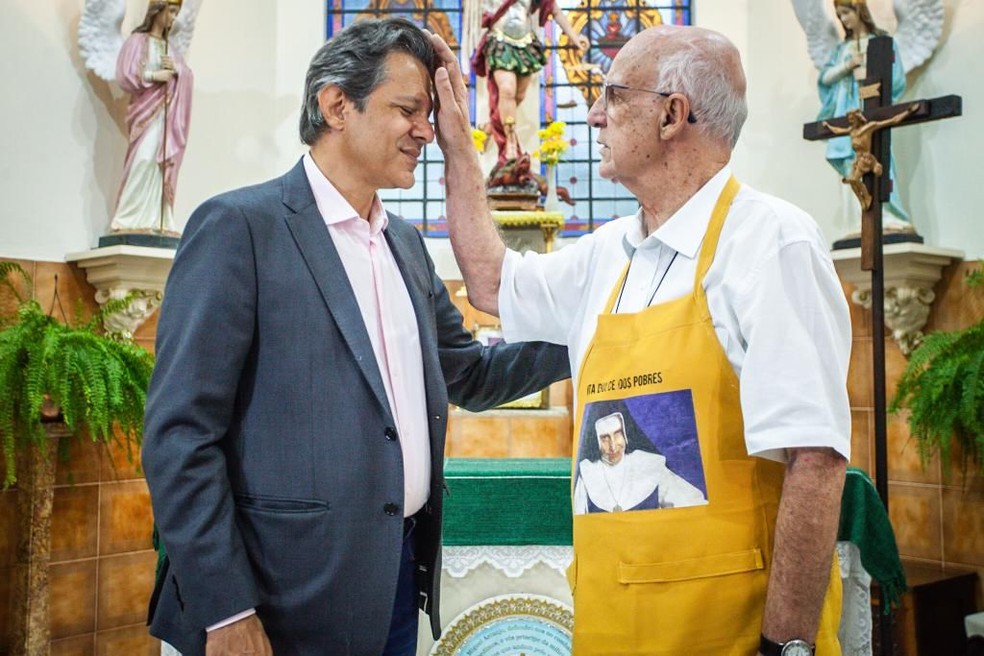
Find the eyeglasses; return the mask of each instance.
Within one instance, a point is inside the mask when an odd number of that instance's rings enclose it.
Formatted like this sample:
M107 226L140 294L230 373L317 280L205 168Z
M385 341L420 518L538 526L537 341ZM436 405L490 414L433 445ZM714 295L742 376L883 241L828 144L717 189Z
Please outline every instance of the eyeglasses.
M624 91L636 91L654 94L668 98L676 92L664 92L653 90L612 83L605 81L603 84L603 109L607 115L609 107L616 97L615 90ZM698 121L691 110L687 117L687 122L693 124Z

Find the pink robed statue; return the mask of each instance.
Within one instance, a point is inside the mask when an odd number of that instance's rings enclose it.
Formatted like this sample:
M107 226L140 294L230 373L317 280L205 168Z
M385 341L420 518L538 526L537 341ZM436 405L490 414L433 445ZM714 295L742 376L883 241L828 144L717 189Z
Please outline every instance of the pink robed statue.
M125 120L128 138L123 174L116 198L115 211L109 227L113 233L147 233L177 236L173 209L177 179L187 143L191 112L193 76L183 54L189 44L193 22L201 0L150 0L143 21L124 42L119 35L126 0L87 0L80 26L80 47L88 67L105 79L114 79L130 97ZM112 76L107 74L113 54Z

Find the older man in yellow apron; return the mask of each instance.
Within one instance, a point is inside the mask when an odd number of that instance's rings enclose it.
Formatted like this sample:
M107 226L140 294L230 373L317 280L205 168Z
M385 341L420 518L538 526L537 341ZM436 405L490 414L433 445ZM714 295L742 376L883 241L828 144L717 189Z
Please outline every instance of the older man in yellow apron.
M640 200L640 212L608 223L573 244L547 255L507 251L495 232L481 194L481 174L468 148L465 96L449 52L438 43L446 68L435 75L440 100L439 135L448 164L448 213L452 242L474 306L500 315L507 339L541 339L568 345L575 377L574 486L574 562L569 573L574 596L574 655L832 656L840 653L836 635L841 593L833 557L846 462L850 454L850 415L845 383L851 340L848 308L821 232L808 215L792 205L738 183L731 174L729 158L745 118L745 81L737 49L720 34L697 28L659 26L645 30L622 47L588 116L601 148L600 175L622 182ZM577 491L595 482L611 487L579 502ZM677 477L697 493L669 494ZM630 460L654 462L658 455L662 467L624 467Z

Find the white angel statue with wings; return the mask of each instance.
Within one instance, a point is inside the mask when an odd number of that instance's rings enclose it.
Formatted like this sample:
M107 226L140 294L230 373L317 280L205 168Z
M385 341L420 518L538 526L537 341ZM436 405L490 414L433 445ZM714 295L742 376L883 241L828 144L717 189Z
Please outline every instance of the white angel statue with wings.
M849 110L862 107L858 83L866 78L866 58L868 39L887 34L876 26L866 0L833 0L834 12L843 30L843 38L825 8L826 0L793 0L795 13L806 34L809 53L819 72L818 85L821 107L816 120L825 120L846 115ZM898 27L892 39L895 55L892 80L892 102L896 103L904 92L906 84L905 74L921 65L930 57L939 41L942 30L943 16L942 0L893 0ZM827 140L826 159L844 178L850 174L854 159L854 154L849 137L843 136ZM888 202L884 205L886 229L912 233L908 212L901 206L896 184ZM895 181L894 160L890 165L890 175Z
M79 25L79 48L86 67L104 80L115 81L130 97L126 118L128 147L114 215L110 225L112 232L149 233L176 236L173 209L176 181L186 147L191 109L193 74L183 59L190 42L201 0L150 0L143 22L124 40L120 32L126 8L126 0L86 0Z

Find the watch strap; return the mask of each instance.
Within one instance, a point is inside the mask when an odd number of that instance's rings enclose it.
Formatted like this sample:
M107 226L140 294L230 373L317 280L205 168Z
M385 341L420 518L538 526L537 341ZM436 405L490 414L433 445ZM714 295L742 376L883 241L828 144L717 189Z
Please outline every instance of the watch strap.
M762 635L760 637L759 651L762 656L781 656L782 648L782 644L773 641Z
M784 647L788 643L778 643L769 639L763 635L760 635L759 653L763 656L782 656ZM815 645L809 645L810 651L815 654ZM799 641L805 644L810 644L803 641ZM793 640L788 641L793 643Z

